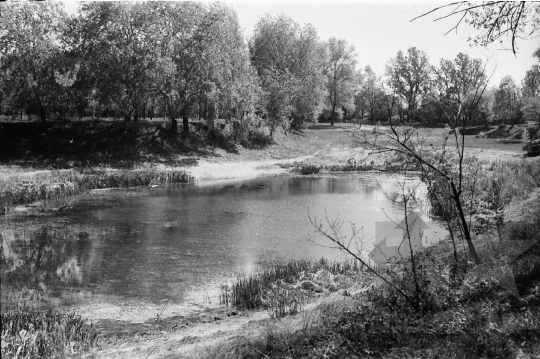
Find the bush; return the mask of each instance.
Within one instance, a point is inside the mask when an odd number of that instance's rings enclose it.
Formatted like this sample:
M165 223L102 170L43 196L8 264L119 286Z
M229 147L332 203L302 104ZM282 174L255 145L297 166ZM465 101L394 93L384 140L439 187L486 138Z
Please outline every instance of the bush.
M219 130L214 128L209 131L207 135L208 143L212 146L221 148L227 151L227 152L236 153L237 151L236 147L232 141Z
M264 131L258 130L253 130L248 138L241 141L242 146L246 148L253 149L261 149L269 146L275 143L274 142L273 137L265 134Z
M298 173L302 175L308 175L317 174L321 171L321 167L320 166L312 165L300 165L302 166L297 166L294 171L296 173Z

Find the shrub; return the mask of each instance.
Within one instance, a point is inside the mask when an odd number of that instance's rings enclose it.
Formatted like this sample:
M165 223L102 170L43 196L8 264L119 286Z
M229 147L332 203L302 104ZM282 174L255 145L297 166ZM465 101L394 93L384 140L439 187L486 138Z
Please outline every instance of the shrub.
M303 175L308 175L317 174L321 171L321 167L320 166L312 165L300 165L302 166L298 166L295 170L295 172L300 174Z

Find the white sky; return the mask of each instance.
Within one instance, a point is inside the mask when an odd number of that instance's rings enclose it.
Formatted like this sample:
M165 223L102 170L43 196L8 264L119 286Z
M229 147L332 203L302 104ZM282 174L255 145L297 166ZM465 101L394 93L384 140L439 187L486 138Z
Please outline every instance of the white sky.
M433 65L438 65L440 58L453 59L460 51L488 63L488 71L493 73L491 84L496 86L504 76L511 75L519 85L527 72L538 61L531 56L540 45L540 37L528 40L519 40L517 57L510 51L501 50L501 44L492 44L487 47L470 46L467 38L477 33L463 22L458 29L444 36L458 21L457 17L435 22L436 17L447 14L446 10L409 22L415 17L431 10L435 7L451 2L429 1L404 1L324 0L292 0L288 1L264 0L227 0L223 2L232 6L237 12L240 24L246 36L250 36L258 20L266 14L275 15L284 13L300 24L310 23L317 29L320 39L325 40L333 36L345 39L356 47L358 55L358 62L361 67L369 65L380 75L384 74L386 63L401 50L405 51L409 47L415 46L427 53ZM71 13L75 12L76 6L73 0L65 0L67 10ZM504 43L508 48L511 43Z

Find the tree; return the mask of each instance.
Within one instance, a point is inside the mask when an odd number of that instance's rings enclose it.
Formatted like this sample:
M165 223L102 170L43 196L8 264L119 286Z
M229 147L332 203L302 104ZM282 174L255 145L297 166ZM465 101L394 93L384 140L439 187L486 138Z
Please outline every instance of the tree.
M69 85L69 76L65 79L61 70L62 56L62 46L60 38L66 16L62 4L50 2L23 2L3 5L0 14L0 22L2 26L0 33L0 88L3 105L15 109L24 109L29 114L36 114L44 124L57 102L58 95L63 91L63 85Z
M532 121L538 121L540 125L540 65L534 65L531 69L527 71L526 75L522 82L523 105L522 110L525 119ZM534 52L533 56L537 58L540 62L540 48Z
M540 127L540 97L528 97L524 99L523 104L522 110L524 118L531 121L538 121Z
M536 97L540 97L540 65L534 65L531 69L527 71L524 79L523 80L523 92L524 96Z
M406 55L399 51L395 59L391 59L386 68L387 81L389 86L402 101L405 106L407 119L408 122L414 121L418 121L419 117L418 110L429 93L432 85L431 78L431 69L427 55L422 51L414 47L408 49Z
M459 53L453 61L449 60L441 59L440 64L440 68L436 70L436 82L439 94L438 98L446 117L453 116L459 122L461 117L467 117L465 120L470 124L474 119L475 115L480 117L479 106L479 102L482 98L478 96L478 91L485 88L487 82L487 78L485 72L485 67L480 59L473 59L464 53Z
M367 111L371 121L385 117L386 117L386 96L380 83L381 79L375 74L369 65L365 67L363 79L360 89L355 97L355 102L356 110L360 112L362 117L364 116L364 112Z
M77 81L81 89L95 89L100 102L104 105L118 110L123 115L125 120L129 121L132 116L137 120L142 106L149 94L151 83L151 76L158 60L154 49L159 46L155 31L152 27L154 21L153 14L145 3L84 3L81 8L79 17L72 28L73 48L78 53L82 70L79 74Z
M523 1L518 2L504 1L486 1L480 2L460 1L438 7L411 20L412 21L425 16L429 14L451 8L449 13L434 20L435 21L450 17L455 17L459 18L457 24L446 33L459 29L458 28L463 21L471 26L480 33L474 37L468 40L481 46L485 46L498 40L502 45L505 40L510 40L513 53L517 54L517 39L532 37L540 28L540 3Z
M318 118L323 109L324 105L325 88L324 84L325 80L324 73L325 49L324 44L319 41L317 32L312 25L308 24L299 30L297 42L295 49L294 73L299 80L299 84L294 101L294 105L292 114L293 120L293 126L298 127L306 121L315 122Z
M266 99L265 112L273 127L278 124L283 124L287 129L290 125L298 126L305 121L315 121L321 111L323 102L323 68L324 54L315 30L310 24L302 27L284 14L276 17L266 16L257 23L253 36L249 42L251 61L261 80Z
M237 96L230 92L235 86L235 82L255 81L253 77L245 76L251 72L246 66L248 59L247 52L234 11L221 4L206 4L187 2L158 2L149 4L157 15L156 26L158 31L161 65L167 75L159 73L153 89L159 104L171 120L171 133L177 133L177 118L182 116L184 136L190 136L189 118L194 109L205 117L209 126L212 127L214 119L221 113L225 114L231 109L230 104L231 97ZM256 85L256 81L247 86Z
M357 62L356 58L357 56L354 46L348 44L346 40L342 39L331 38L327 44L327 58L325 68L327 92L327 98L331 113L331 126L333 126L337 116L337 110L342 108L354 110L354 97L358 81L358 77L355 68Z
M520 121L522 117L521 108L522 101L521 94L512 77L506 76L501 81L498 90L495 92L494 109L495 118L502 122L509 122L513 127L515 123Z
M199 99L206 104L205 116L209 127L213 127L213 121L218 115L218 111L227 119L235 118L242 120L245 114L253 114L260 97L260 92L258 80L249 60L249 53L241 32L237 17L233 10L220 4L214 4L209 10L218 15L219 20L214 22L208 34L205 46L205 51L207 62L201 65L204 72L204 78Z

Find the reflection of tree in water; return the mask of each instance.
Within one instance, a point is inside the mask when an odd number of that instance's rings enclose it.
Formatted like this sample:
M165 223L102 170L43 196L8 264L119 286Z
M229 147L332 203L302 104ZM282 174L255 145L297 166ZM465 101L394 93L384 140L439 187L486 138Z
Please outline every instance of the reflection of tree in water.
M1 271L1 280L2 292L11 294L10 301L21 299L26 291L34 292L34 290L40 291L46 296L59 296L64 289L86 286L93 278L83 275L83 263L85 268L85 273L93 273L88 267L96 267L99 261L97 257L99 252L92 250L101 234L94 229L85 229L75 226L44 225L36 229L4 230L0 234L2 240L1 253L2 266ZM2 301L9 296L7 294L2 296Z

